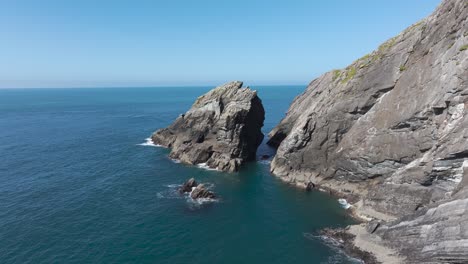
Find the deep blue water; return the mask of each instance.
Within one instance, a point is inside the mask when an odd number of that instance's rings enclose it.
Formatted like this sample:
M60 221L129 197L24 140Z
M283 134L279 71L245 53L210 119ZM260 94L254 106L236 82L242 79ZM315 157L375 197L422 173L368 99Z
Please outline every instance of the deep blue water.
M343 226L352 222L335 199L319 192L307 193L287 185L270 175L268 163L250 163L238 173L232 174L210 171L175 163L167 158L167 149L139 145L155 130L168 125L180 114L188 109L196 97L208 91L211 87L171 87L163 88L43 89L0 89L0 263L9 263L347 263L351 261L316 238L309 236L321 228ZM275 87L256 87L266 109L265 134L282 118L290 103L304 88L296 86ZM210 185L221 198L218 202L198 204L176 194L175 187L191 177ZM265 145L261 145L258 155L274 152Z

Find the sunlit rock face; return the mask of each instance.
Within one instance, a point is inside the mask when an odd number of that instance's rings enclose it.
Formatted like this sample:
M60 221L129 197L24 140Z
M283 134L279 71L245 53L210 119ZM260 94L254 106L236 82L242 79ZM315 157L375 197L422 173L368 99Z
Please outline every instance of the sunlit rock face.
M261 101L256 92L247 87L243 87L243 82L235 81L220 86L199 97L188 111L177 118L169 127L156 131L152 136L152 142L172 149L169 157L188 164L201 164L210 168L230 172L238 171L241 165L246 162L255 160L256 151L264 136L261 131L264 121L265 112Z
M357 208L375 218L399 219L412 216L415 222L390 225L382 235L393 240L392 246L407 247L412 255L422 260L429 256L439 257L439 262L462 259L468 262L468 235L466 214L462 214L467 206L464 196L455 196L465 179L463 172L468 166L468 18L468 5L466 0L444 0L433 14L384 43L375 51L357 60L345 69L329 72L312 81L304 92L293 101L285 117L269 134L269 144L279 149L271 164L271 172L285 181L303 186L311 182L358 198ZM436 214L446 214L445 218L436 218ZM436 243L432 248L428 243Z

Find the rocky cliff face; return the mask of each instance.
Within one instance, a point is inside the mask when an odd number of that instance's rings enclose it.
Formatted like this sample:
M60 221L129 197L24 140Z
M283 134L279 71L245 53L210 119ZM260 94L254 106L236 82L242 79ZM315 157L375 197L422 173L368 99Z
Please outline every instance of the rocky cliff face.
M468 232L455 222L463 221L465 228L468 224L462 213L467 209L466 196L455 196L464 177L462 172L468 165L468 117L467 113L468 97L468 5L466 0L444 0L432 15L384 43L375 51L357 60L345 69L329 72L312 81L305 92L294 100L286 116L277 127L270 132L269 144L279 148L271 164L271 171L285 181L301 185L311 182L324 186L355 198L359 213L370 217L390 220L417 214L409 224L400 219L398 224L390 225L381 233L383 237L396 238L407 232L411 233L406 242L399 245L419 245L409 249L418 251L419 257L440 256L440 261L460 258L468 261ZM445 236L440 236L442 224L450 227ZM429 241L444 241L433 247L428 246ZM456 247L448 241L461 241ZM460 246L467 253L460 253Z
M263 139L263 135L261 131L265 115L263 106L255 91L242 87L243 82L235 81L218 87L198 98L189 111L177 118L173 124L166 128L156 131L152 136L153 142L171 149L170 157L189 164L205 164L211 168L231 172L237 171L244 162L255 160L257 149Z
M383 224L377 228L374 234L382 238L386 245L396 249L407 257L405 262L410 263L468 263L468 186L464 186L462 189L453 194L451 198L437 203L428 208L393 222Z

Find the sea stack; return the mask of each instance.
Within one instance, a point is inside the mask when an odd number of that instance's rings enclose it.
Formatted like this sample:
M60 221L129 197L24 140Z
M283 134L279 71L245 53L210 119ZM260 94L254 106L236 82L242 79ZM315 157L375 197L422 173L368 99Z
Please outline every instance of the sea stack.
M357 60L344 69L331 71L312 81L306 91L295 99L281 123L271 131L269 144L279 149L271 164L271 171L285 181L301 186L311 181L323 188L337 192L344 196L351 195L358 197L353 207L357 214L384 221L372 232L382 238L384 244L396 250L406 259L403 263L468 263L468 93L468 5L466 0L444 0L433 14L382 44L373 52ZM360 241L364 237L355 232Z
M203 164L210 168L228 172L238 171L241 165L246 162L255 160L257 149L264 137L261 131L264 121L265 113L262 103L256 92L247 87L243 87L243 83L239 81L234 81L215 88L207 93L199 97L188 111L177 118L169 127L156 131L151 137L154 143L171 148L170 157L187 164Z

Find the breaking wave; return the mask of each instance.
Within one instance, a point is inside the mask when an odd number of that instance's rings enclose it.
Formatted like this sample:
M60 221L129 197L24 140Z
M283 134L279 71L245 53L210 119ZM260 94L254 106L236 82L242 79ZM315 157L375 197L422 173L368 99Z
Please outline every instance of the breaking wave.
M163 146L158 144L154 144L154 143L151 138L146 138L146 140L145 138L146 142L138 144L138 145L143 146L159 147L163 147Z
M184 199L188 203L190 208L193 209L199 208L203 205L211 203L215 203L220 202L218 198L211 199L213 198L206 198L192 199L190 195L191 195L191 191L190 193L185 193L183 194L179 193L178 189L183 185L180 184L170 184L165 186L169 189L159 192L156 195L158 199ZM209 190L213 189L215 185L211 183L204 183L204 186Z
M338 201L342 208L347 209L349 209L351 206L352 205L348 203L346 199L338 199Z
M218 169L213 168L209 167L206 163L200 163L196 165L198 166L196 167L201 168L207 170L214 171L218 171Z
M265 159L267 160L262 160L256 161L261 164L266 164L267 165L271 164L271 160Z

